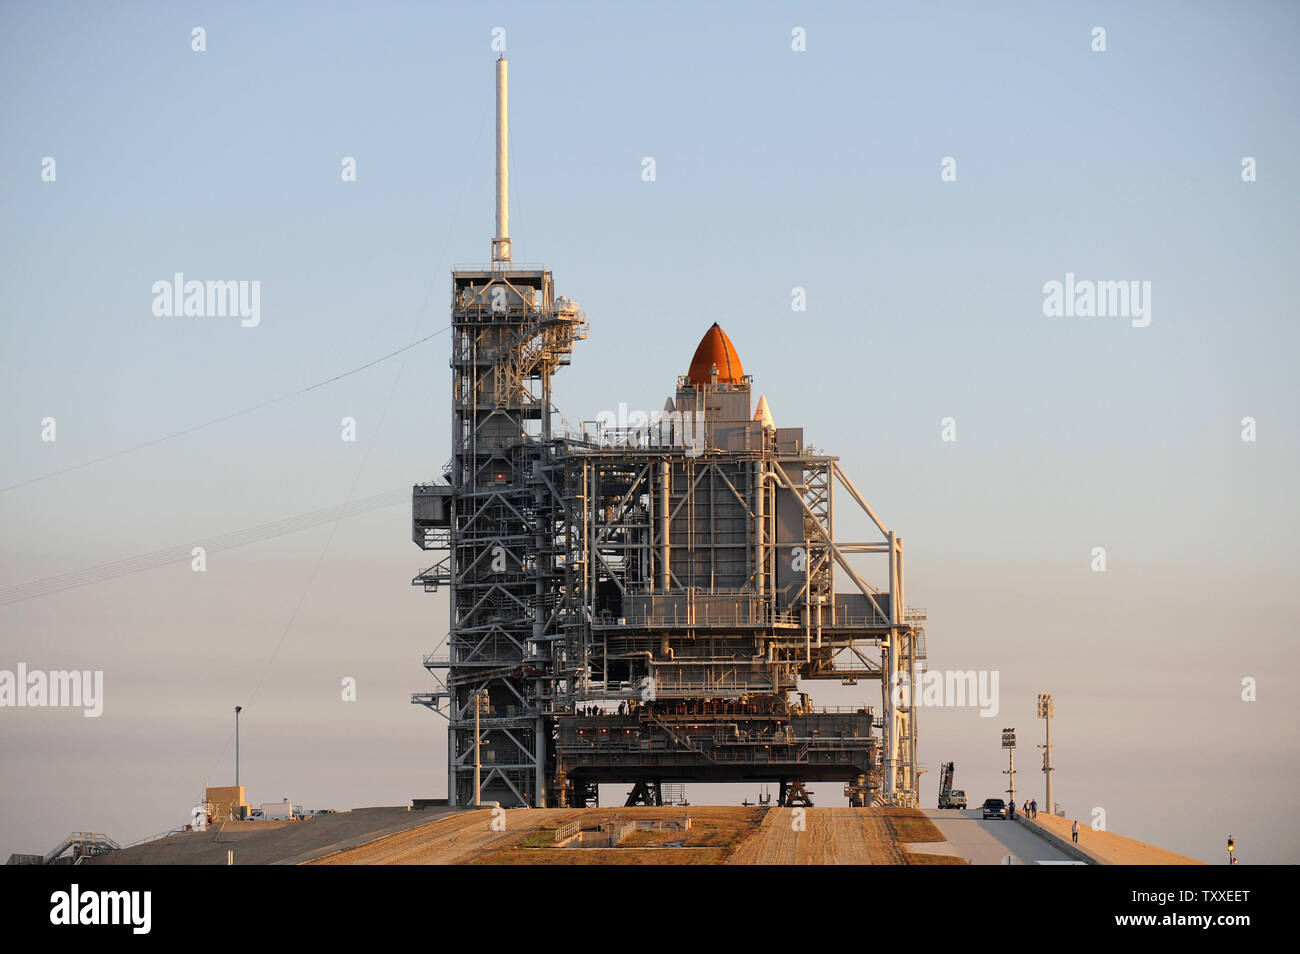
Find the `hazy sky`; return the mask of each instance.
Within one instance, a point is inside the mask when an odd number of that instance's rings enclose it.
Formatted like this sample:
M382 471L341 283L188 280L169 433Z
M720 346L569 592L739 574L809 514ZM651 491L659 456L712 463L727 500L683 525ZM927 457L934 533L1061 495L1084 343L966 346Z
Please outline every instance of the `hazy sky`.
M447 325L451 266L488 260L493 221L493 27L504 27L511 73L511 225L517 262L545 262L587 313L592 332L556 380L556 401L572 423L612 408L659 409L710 323L722 323L781 426L801 425L815 446L837 454L879 515L906 538L909 602L928 608L931 668L999 670L1002 712L986 720L970 709L921 713L924 802L932 806L940 761L952 759L972 803L1004 789L1000 728L1020 729L1019 784L1041 795L1034 694L1055 693L1056 797L1085 824L1101 806L1111 830L1218 863L1230 832L1244 862L1298 860L1297 561L1298 142L1298 9L1283 2L1226 4L667 5L6 3L0 9L0 486L7 487L259 404L383 356ZM342 808L445 794L445 723L407 700L430 684L419 662L446 635L447 602L408 585L430 558L410 543L404 505L210 556L204 574L184 562L0 608L0 668L104 670L105 711L97 720L73 710L0 709L0 851L47 851L70 829L105 831L123 843L184 822L206 779L233 781L232 706L244 705L240 776L252 799ZM409 485L438 473L449 456L450 370L445 336L303 397L89 467L0 493L0 588L108 563ZM179 271L192 280L260 281L260 320L155 317L152 286ZM1076 280L1150 282L1150 319L1045 317L1043 285ZM818 703L878 702L876 686L813 685ZM340 701L342 678L357 679L358 702ZM692 791L695 802L757 791ZM842 804L838 786L823 785L819 804ZM356 418L357 441L341 440L341 418ZM794 287L806 288L807 312L791 311ZM1093 547L1106 548L1107 571L1092 571ZM1258 680L1257 702L1241 701L1246 677ZM1257 441L1242 441L1242 418L1256 419ZM341 181L343 158L356 159L356 182ZM944 157L955 158L956 181L940 181ZM956 419L956 441L940 440L944 417Z

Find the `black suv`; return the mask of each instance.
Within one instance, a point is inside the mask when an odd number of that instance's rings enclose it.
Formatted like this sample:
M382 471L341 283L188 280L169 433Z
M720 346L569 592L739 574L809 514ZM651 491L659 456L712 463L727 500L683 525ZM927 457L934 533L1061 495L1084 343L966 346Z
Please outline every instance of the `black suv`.
M982 807L982 819L997 818L1006 819L1006 804L1001 798L990 798L985 800Z

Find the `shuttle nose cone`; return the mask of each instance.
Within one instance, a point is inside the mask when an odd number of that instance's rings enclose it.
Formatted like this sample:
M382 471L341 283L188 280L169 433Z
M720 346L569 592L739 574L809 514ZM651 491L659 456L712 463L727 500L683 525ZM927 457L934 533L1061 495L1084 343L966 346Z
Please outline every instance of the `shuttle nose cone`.
M716 366L718 383L735 385L743 383L744 374L742 366L734 345L719 325L715 322L704 336L696 350L688 371L688 379L695 387L704 387L712 383L712 370Z

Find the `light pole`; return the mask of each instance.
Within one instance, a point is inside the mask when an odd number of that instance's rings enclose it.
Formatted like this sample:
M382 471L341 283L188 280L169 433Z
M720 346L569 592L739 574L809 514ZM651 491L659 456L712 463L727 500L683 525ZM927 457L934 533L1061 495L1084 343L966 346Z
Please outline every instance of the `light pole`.
M1016 746L1015 729L1011 727L1002 729L1002 748L1008 750L1009 758L1009 770L1002 774L1009 774L1009 792L1011 804L1015 802L1014 767L1014 750Z
M239 715L243 708L238 705L234 707L235 716L236 740L236 750L235 755L236 763L235 786L239 788Z
M480 728L480 713L488 701L488 694L486 689L480 689L475 694L475 755L474 778L474 803L477 808L481 805L481 746L482 738Z
M1054 714L1054 702L1052 694L1039 694L1037 698L1037 717L1045 720L1046 731L1045 744L1039 747L1044 750L1043 757L1043 769L1046 779L1046 804L1050 815L1055 813L1053 794L1051 755L1052 746L1050 740L1050 730L1051 720Z

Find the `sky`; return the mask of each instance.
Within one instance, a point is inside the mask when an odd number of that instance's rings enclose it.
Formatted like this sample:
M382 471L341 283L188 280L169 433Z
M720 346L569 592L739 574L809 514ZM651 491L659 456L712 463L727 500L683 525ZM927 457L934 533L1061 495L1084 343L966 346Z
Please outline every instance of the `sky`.
M450 455L448 346L447 327L452 266L489 260L493 213L494 29L502 29L510 63L511 227L516 262L544 262L592 326L555 382L555 402L574 425L607 408L659 409L713 321L725 328L777 420L833 454L907 549L908 602L928 609L929 667L1000 673L1000 713L943 707L920 714L923 804L933 804L940 763L950 760L973 803L1005 789L1001 728L1019 729L1018 786L1042 794L1035 695L1054 693L1055 797L1072 817L1218 864L1230 833L1243 863L1299 860L1297 703L1297 425L1300 11L1290 3L921 4L124 4L4 2L0 20L0 591L403 488L437 474ZM431 684L420 662L446 636L447 602L408 583L432 559L410 543L409 511L401 503L214 554L200 573L186 559L0 607L0 670L102 670L105 710L0 708L0 854L48 851L68 830L102 830L123 844L185 823L205 784L234 781L233 707L241 704L240 773L250 799L346 809L445 794L445 722L408 699ZM157 316L154 286L179 272L194 280L259 282L259 318ZM1146 318L1047 316L1045 284L1131 280L1150 290ZM878 703L878 687L816 684L818 704ZM692 801L753 799L757 791L698 788ZM299 395L299 391L402 349L401 354ZM189 429L288 395L293 397L194 431Z

